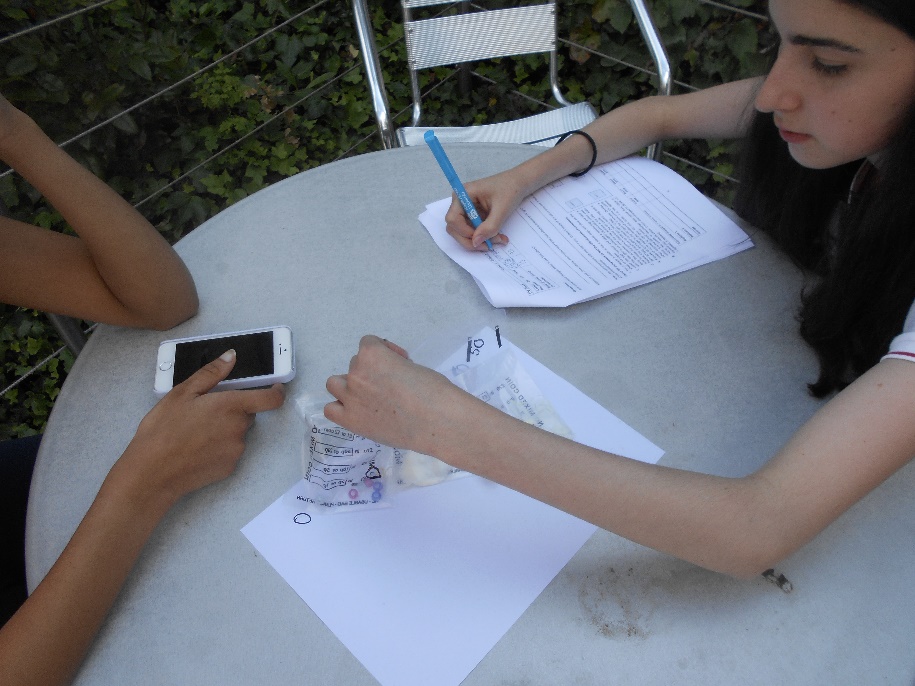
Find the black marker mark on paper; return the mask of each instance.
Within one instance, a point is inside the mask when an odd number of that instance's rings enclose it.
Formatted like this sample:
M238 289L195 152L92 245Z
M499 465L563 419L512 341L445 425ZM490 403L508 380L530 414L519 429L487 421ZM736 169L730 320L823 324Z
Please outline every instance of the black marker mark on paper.
M790 581L786 578L784 574L777 574L774 569L767 569L762 575L766 580L774 584L784 592L789 593L793 590L793 586Z
M497 344L497 345L500 349L502 346L501 338L499 328L500 327L496 326L495 329Z
M294 523L299 524L307 524L312 521L312 517L307 513L297 513L294 518Z

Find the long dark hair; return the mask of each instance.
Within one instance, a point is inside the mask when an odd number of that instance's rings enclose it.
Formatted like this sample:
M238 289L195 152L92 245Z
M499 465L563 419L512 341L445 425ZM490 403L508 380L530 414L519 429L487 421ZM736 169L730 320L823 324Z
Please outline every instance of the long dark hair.
M910 94L913 101L905 118L881 160L877 179L849 204L847 200L850 184L862 161L823 170L806 169L792 159L784 142L780 139L771 114L756 113L744 147L738 174L742 180L734 205L737 212L771 235L777 244L812 277L802 293L799 317L801 335L814 349L820 362L819 380L808 385L813 396L820 397L841 389L880 360L893 338L902 331L904 320L915 299L915 183L911 182L915 151L915 93ZM863 9L915 37L915 0L837 0Z

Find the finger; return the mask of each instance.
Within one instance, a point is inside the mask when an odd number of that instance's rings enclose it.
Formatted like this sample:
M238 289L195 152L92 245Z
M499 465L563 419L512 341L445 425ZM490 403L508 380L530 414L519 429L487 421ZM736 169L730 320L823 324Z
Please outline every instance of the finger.
M360 339L359 348L360 354L363 350L363 349L375 346L386 346L386 342L378 336L370 334L366 334Z
M472 229L465 235L459 229L455 228L450 223L446 227L446 232L457 242L466 249L473 250L472 239L473 232Z
M409 355L407 351L398 345L391 342L386 339L382 339L373 335L364 335L360 341L359 350L359 354L351 360L350 369L351 371L365 350L376 347L383 347L398 354L405 359L409 359Z
M229 375L236 362L236 352L231 348L218 358L200 369L178 386L198 395L206 394Z
M406 359L410 359L407 351L398 345L386 339L382 339L385 345L391 350L397 353L401 356Z
M457 200L453 198L452 203L445 217L446 223L446 228L456 236L470 237L474 231L474 228L464 212L463 208Z
M285 387L278 383L268 388L239 391L237 397L239 400L241 409L247 413L252 415L261 412L277 409L285 402Z
M324 410L324 416L329 420L339 425L342 419L343 411L344 409L342 403L338 401L334 401L325 405Z
M333 375L328 378L325 385L327 391L332 395L339 400L346 387L346 375Z
M473 249L498 233L498 228L490 229L486 223L489 216L489 209L486 202L475 196L468 187L468 193L483 222L480 226L486 227L483 231L483 235L476 244L471 240L481 232L480 227L475 227L468 217L465 210L454 194L452 196L452 203L446 215L446 232L454 238L464 247L468 249Z
M449 221L446 222L446 232L456 239L470 239L475 231L474 227L468 222L464 220Z
M467 194L467 198L475 209L481 221L485 219L488 213L487 203L481 198L477 196L473 189L473 184L469 184L465 190ZM472 223L467 211L457 196L456 193L452 192L451 201L449 212L456 221L463 221L471 225Z
M255 424L256 414L251 412L251 414L245 413L240 418L238 427L239 429L238 437L241 439L242 443L239 447L239 458L244 449L244 438L250 429Z
M485 241L489 240L494 243L498 242L500 243L507 242L507 238L500 231L502 223L501 217L495 213L493 213L475 229L471 239L471 244L472 248L476 249L481 247L486 248Z
M482 224L470 241L470 249L484 252L490 250L486 242L487 240L493 245L507 245L509 241L508 237L504 234L499 233L488 238L482 230Z

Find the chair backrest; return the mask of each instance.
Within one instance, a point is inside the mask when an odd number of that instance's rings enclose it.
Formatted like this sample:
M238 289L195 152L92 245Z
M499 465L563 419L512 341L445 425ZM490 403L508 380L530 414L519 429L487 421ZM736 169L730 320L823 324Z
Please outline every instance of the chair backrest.
M420 94L414 71L436 65L453 64L485 58L543 52L550 52L550 79L553 96L565 107L573 104L564 98L558 83L556 50L557 38L555 0L549 0L539 5L498 10L485 10L453 16L414 20L412 14L414 9L435 5L454 4L459 0L400 0L404 11L408 57L411 61L411 86L414 100L412 126L417 126L421 115ZM376 44L366 0L350 0L363 57L369 89L381 139L385 148L399 147L391 116ZM659 94L670 95L672 76L665 48L644 0L628 0L646 44L658 70ZM660 144L649 147L649 156L657 159L660 154ZM443 37L452 30L456 31L453 38Z
M409 67L413 100L412 126L418 126L421 116L421 95L418 72L432 67L527 54L550 53L551 86L554 96L563 105L571 104L563 96L559 87L556 48L556 4L551 1L535 5L469 12L460 14L416 20L412 19L412 9L443 4L452 0L402 0L407 58Z

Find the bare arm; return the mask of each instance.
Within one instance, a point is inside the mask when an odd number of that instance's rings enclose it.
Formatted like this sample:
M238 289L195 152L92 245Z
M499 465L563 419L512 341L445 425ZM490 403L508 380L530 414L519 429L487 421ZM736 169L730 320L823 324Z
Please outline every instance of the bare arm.
M153 226L115 192L54 144L30 118L0 96L0 158L30 183L60 212L79 237L67 236L0 216L0 301L105 323L161 329L169 329L197 312L198 300L194 283L184 263Z
M630 155L658 141L676 138L743 138L751 120L753 97L762 79L752 78L678 96L655 96L628 103L602 116L584 129L595 141L598 152L596 163L600 164ZM498 233L505 220L527 196L550 182L584 168L591 159L592 152L589 142L581 136L571 136L557 146L505 172L467 184L467 190L485 220L475 232L469 223L458 202L453 202L446 218L449 233L466 247L485 250L484 241L487 236L501 243L507 242L506 238Z
M821 409L765 467L745 478L726 478L646 464L592 449L539 430L505 415L450 384L443 376L413 364L375 337L365 337L347 375L328 378L327 388L337 399L324 412L334 422L385 443L426 453L519 491L632 540L714 570L745 577L760 573L796 550L915 455L915 409L910 400L915 390L915 364L897 360L884 360ZM558 453L564 468L556 470Z
M216 360L169 393L142 421L134 439L107 476L97 496L65 550L32 595L0 631L0 684L52 686L65 683L72 677L148 538L171 506L185 494L231 474L244 449L245 434L257 412L274 409L284 402L280 386L262 390L207 393L233 366L234 358Z

